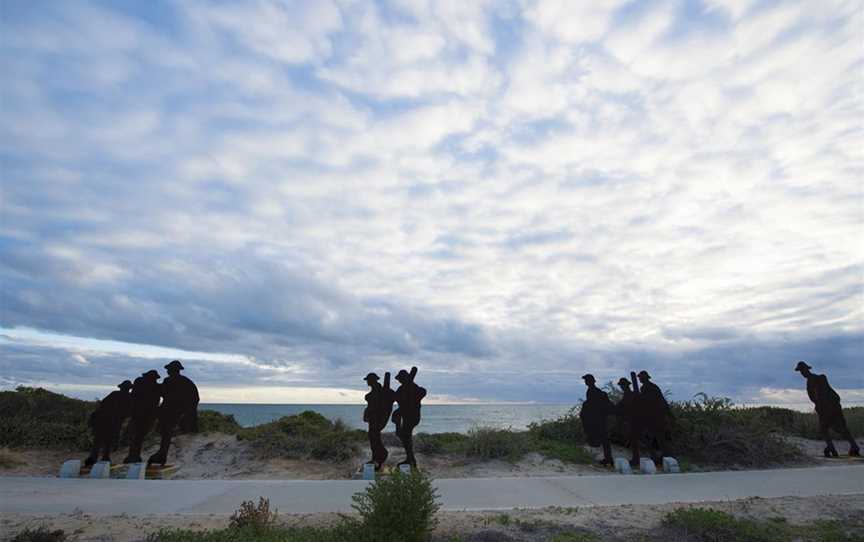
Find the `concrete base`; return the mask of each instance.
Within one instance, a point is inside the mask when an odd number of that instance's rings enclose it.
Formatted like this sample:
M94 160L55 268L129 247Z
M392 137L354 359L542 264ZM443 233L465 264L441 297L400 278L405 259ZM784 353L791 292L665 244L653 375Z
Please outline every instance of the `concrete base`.
M100 479L110 478L111 465L110 461L99 461L93 465L90 471L89 478Z
M367 463L363 465L362 476L362 480L375 480L375 465L371 463Z
M399 470L404 474L406 474L410 475L412 470L410 465L404 464L400 465L399 466Z
M680 473L680 467L677 461L674 457L663 457L663 471L667 473Z
M59 478L77 478L80 476L81 464L81 460L74 459L76 460L69 460L65 461L61 467L59 474Z
M640 469L641 473L646 474L656 474L656 467L653 460L648 458L640 458Z
M129 464L128 469L126 475L126 479L137 480L142 480L146 479L146 464L142 462L143 463L135 463Z
M621 474L632 474L632 469L627 459L620 457L614 457L614 466L616 471Z

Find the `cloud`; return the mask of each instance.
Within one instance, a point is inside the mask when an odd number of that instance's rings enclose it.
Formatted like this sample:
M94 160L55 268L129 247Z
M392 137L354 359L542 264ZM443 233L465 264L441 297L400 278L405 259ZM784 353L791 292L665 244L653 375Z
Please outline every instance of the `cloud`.
M200 370L227 358L247 372L239 379L218 370L206 384L222 390L272 388L274 382L304 390L357 389L356 374L417 364L440 396L489 400L574 400L585 370L609 379L635 366L652 367L685 396L701 390L752 399L763 389L795 389L787 360L817 359L834 380L856 381L853 351L863 337L861 292L864 264L861 247L862 104L856 96L862 14L851 4L716 2L593 3L579 8L561 2L257 2L243 8L201 4L52 6L36 11L12 4L1 24L4 113L0 133L3 198L0 202L0 323L17 340L4 382L63 382L61 375L80 375L80 387L129 373L105 371L111 365L141 369L141 347L188 351ZM80 352L57 336L118 342L123 347Z

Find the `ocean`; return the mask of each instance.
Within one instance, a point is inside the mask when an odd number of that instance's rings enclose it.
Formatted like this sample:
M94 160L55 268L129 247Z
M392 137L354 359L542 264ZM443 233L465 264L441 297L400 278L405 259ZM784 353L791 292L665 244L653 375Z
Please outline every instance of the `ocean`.
M566 413L574 405L548 404L493 404L471 405L445 405L431 404L422 406L422 417L420 425L415 429L415 433L465 432L476 427L511 428L515 430L525 430L529 423L547 419L554 419ZM198 409L208 409L232 415L240 425L246 427L266 423L285 416L299 413L306 410L315 411L332 420L340 419L352 428L367 429L362 419L364 405L350 404L217 404L200 404ZM393 427L391 423L385 431L392 431Z

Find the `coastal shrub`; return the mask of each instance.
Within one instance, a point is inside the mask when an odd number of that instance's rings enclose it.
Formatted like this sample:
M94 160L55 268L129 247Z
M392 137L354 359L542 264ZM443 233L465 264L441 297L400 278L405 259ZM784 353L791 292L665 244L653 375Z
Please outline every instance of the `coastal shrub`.
M259 529L251 527L233 528L198 531L183 529L163 529L151 534L146 538L147 542L343 542L354 539L352 531L340 525L327 528L307 527L293 527L271 526Z
M18 533L10 539L10 542L63 542L69 539L64 530L50 530L44 526L40 526L34 529L28 528Z
M529 423L528 430L535 439L540 440L547 440L579 444L583 444L587 442L579 416L579 406L574 406L565 414L554 420L542 420L538 422Z
M212 410L203 409L198 411L198 432L205 433L215 433L236 434L243 428L237 422L233 415L225 414Z
M19 387L14 391L0 391L0 446L83 450L89 447L91 440L90 430L87 422L91 413L96 409L96 402L73 399L41 388Z
M466 455L484 459L504 459L513 460L518 459L529 450L527 433L514 431L507 429L499 429L484 427L480 427L469 430L464 446Z
M420 453L433 455L436 454L445 454L464 453L466 444L469 439L467 435L460 433L449 432L433 434L420 433L415 437L414 446L416 451Z
M697 400L671 403L675 419L671 427L672 446L673 452L690 461L718 465L738 465L748 467L760 467L800 459L804 456L799 448L788 443L777 430L775 426L762 417L743 414L726 398L709 397L700 393Z
M238 439L248 441L256 452L263 457L312 458L333 461L341 461L353 457L359 449L359 445L367 438L362 430L351 430L341 421L332 422L322 415L312 411L305 411L300 414L282 417L272 422L248 428L242 428L237 432Z
M355 523L356 533L355 539L371 542L417 542L427 539L437 524L436 515L439 509L437 490L433 487L431 478L421 471L415 470L406 475L397 470L390 476L379 477L364 490L353 495L352 507L360 516L359 522Z
M268 498L260 497L257 505L252 501L243 501L239 509L232 514L229 520L229 528L233 528L237 529L245 527L249 527L260 530L271 526L275 521L277 513L270 511L270 502Z
M682 508L666 514L661 523L666 528L677 532L690 540L712 542L730 542L746 540L752 542L782 542L790 540L787 532L772 521L757 521L749 519L739 519L727 513L711 509L701 508Z

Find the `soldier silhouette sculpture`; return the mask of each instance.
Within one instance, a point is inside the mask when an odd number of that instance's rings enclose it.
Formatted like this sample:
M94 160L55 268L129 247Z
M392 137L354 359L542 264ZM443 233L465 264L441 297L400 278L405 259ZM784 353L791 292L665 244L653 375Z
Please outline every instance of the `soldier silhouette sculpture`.
M410 373L400 369L395 378L401 385L395 392L395 398L398 408L393 412L392 419L396 427L396 433L401 442L406 453L406 460L398 464L407 464L416 469L416 461L413 449L413 430L420 423L421 415L421 401L426 395L426 389L419 386L414 382L417 372L417 367L412 367Z
M622 397L616 406L616 412L624 423L624 431L631 449L631 457L630 462L631 466L639 466L639 441L642 433L641 424L637 403L638 401L637 393L631 389L631 381L623 377L618 380L618 385L622 392ZM638 390L638 383L634 372L632 378Z
M199 401L199 394L196 386L190 379L180 373L184 368L180 361L174 360L164 366L169 375L163 380L162 389L163 400L158 412L160 435L160 449L148 458L148 464L154 464L165 465L174 429L180 424L194 425L197 418L197 408ZM183 420L193 420L190 424Z
M129 391L133 385L128 379L118 385L119 390L112 391L105 398L101 400L96 410L90 415L89 424L93 433L93 445L89 454L84 463L88 467L94 465L101 451L101 461L110 461L110 453L118 438L123 421L130 415L131 407L131 397Z
M131 439L128 453L123 463L142 463L141 452L144 440L152 427L157 415L161 394L161 386L158 382L160 376L156 370L149 370L136 379L133 384L131 395Z
M811 372L812 367L803 361L799 361L795 368L806 380L807 393L810 399L814 403L819 423L820 434L827 445L823 452L825 457L838 457L838 453L831 438L830 429L836 431L849 442L849 456L860 457L860 449L847 427L839 396L830 385L826 376L822 374L816 374Z
M368 373L364 379L370 387L370 391L365 396L367 406L364 410L363 419L368 425L368 437L372 454L371 461L375 466L375 470L379 471L389 455L387 450L382 441L381 433L389 422L395 398L395 393L390 387L390 372L385 372L383 387L379 382L379 376L374 373Z
M608 434L607 423L607 418L613 411L613 407L607 393L596 387L596 379L592 374L587 374L582 377L587 387L586 398L580 410L580 417L589 445L603 447L603 459L599 462L603 465L612 465L611 445Z
M640 430L647 431L649 444L652 458L657 465L662 464L662 457L668 455L668 442L667 435L673 415L670 407L659 387L651 381L651 376L643 369L637 376L642 390L637 389L637 396L636 409L639 419ZM640 457L637 446L631 464L638 465Z

